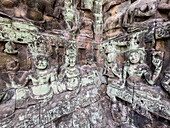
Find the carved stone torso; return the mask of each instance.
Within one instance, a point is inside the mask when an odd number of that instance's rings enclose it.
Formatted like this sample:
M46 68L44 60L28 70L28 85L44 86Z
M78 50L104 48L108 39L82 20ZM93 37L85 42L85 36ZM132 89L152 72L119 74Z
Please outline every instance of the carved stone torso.
M31 80L33 85L30 85L31 93L32 91L33 95L38 96L40 96L48 94L51 90L51 88L49 84L50 79L51 75L50 73L46 71L41 71L43 72L40 72L36 75L38 76L33 75L29 75L27 79Z
M77 67L69 68L70 67L66 68L65 75L66 73L67 82L68 86L67 84L67 89L69 90L73 90L74 88L78 86L79 82L80 77L79 79L80 73L79 69L75 68Z

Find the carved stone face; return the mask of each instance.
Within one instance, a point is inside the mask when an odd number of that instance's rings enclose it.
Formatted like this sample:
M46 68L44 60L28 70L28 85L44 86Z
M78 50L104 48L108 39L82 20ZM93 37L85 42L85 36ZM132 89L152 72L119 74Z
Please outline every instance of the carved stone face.
M35 63L36 68L42 70L47 68L48 64L47 58L44 56L37 56Z
M129 57L129 61L133 64L135 64L139 62L140 60L140 54L137 52L134 52L130 53Z
M76 64L76 57L70 57L69 61L70 67L74 67Z

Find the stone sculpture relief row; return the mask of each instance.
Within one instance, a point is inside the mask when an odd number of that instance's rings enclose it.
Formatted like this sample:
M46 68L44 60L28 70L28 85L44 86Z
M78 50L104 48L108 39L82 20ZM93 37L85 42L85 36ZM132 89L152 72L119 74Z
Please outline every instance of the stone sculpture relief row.
M20 33L16 35L15 29L7 27L9 30L13 31L15 36L9 41L7 40L11 33L7 33L7 35L4 39L2 36L3 41L1 54L10 56L12 59L6 61L5 65L1 65L5 67L5 69L1 69L1 86L5 87L1 91L1 102L0 106L2 110L1 113L1 127L20 127L24 126L37 127L45 125L49 119L45 119L46 113L42 112L42 123L39 122L39 114L37 117L36 112L39 108L38 104L47 111L51 109L52 112L56 113L53 117L47 114L49 116L46 118L53 118L53 120L59 116L62 116L61 110L58 109L58 115L56 112L56 108L48 105L48 102L52 102L54 103L60 101L59 106L63 104L57 96L66 96L62 98L67 102L71 102L73 108L69 109L70 106L65 106L66 109L64 110L65 114L69 113L74 110L78 109L74 102L80 102L81 106L86 106L92 102L91 99L95 101L97 96L98 87L102 84L101 75L98 70L97 66L93 63L93 57L90 53L86 56L88 61L87 65L77 66L77 49L75 40L69 40L67 41L60 37L56 36L51 36L41 35L38 33L25 31L30 35L35 38L28 38L28 42L18 42L18 38L20 37ZM22 52L21 47L18 47L18 44L24 45L24 53L23 53L25 61L28 61L29 68L25 70L21 70L20 66L21 61L18 55ZM93 94L86 96L85 99L80 94L83 87L90 86L88 85L92 85L94 89L89 89L85 92ZM61 47L65 49L62 58L64 61L63 65L58 63L58 57L59 51ZM30 114L29 108L35 107L36 111L32 110L33 121L26 121ZM28 113L22 113L21 110L24 109L28 109ZM82 98L77 99L78 95ZM55 58L51 57L56 54ZM4 31L3 30L2 35L3 35ZM24 39L26 37L21 37Z
M54 128L73 127L79 128L84 127L90 128L111 127L135 128L158 127L168 127L168 122L170 118L169 85L170 77L169 79L170 37L170 0L105 0L64 0L34 1L0 0L0 65L0 127L14 127L18 128L27 127L50 127ZM159 123L160 119L163 122Z
M101 44L101 50L104 56L104 74L107 79L107 93L113 102L117 103L117 97L130 103L131 103L132 109L141 114L143 114L138 110L138 106L139 106L155 114L165 118L169 120L169 101L167 98L166 94L169 93L168 88L169 85L168 80L167 73L169 61L168 49L161 48L169 45L164 43L161 40L169 41L169 19L168 15L169 7L169 1L147 1L137 0L133 2L127 1L121 4L108 2L105 9L104 22L104 37L105 41ZM165 75L161 76L161 73ZM126 124L128 119L124 123ZM135 127L134 125L131 126Z

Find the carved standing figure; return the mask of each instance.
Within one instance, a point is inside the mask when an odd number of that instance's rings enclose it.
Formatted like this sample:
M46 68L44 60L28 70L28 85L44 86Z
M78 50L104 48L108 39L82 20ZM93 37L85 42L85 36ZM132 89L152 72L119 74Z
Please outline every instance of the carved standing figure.
M155 67L154 73L152 74L148 65L144 63L145 56L145 52L143 50L137 49L139 50L134 50L130 51L128 58L128 63L124 66L123 73L123 83L122 87L125 87L126 81L127 83L127 87L130 91L134 92L134 89L136 93L142 96L149 98L159 98L159 97L158 93L154 91L154 87L150 87L146 85L154 85L157 79L158 78L162 68L162 58L163 54L164 53L160 52L161 53L154 51L153 54L152 62ZM145 79L142 78L144 77ZM160 54L160 57L159 55Z
M116 61L116 59L118 55L118 52L117 54L115 50L114 54L113 52L108 54L107 57L106 67L105 72L106 72L105 74L108 78L108 84L114 85L112 86L114 87L118 87L118 89L121 84L122 69L121 65L119 61Z

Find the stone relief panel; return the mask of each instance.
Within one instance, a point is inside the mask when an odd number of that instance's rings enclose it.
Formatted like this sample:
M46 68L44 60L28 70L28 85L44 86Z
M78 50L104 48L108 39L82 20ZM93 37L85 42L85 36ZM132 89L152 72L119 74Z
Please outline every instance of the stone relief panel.
M166 71L166 67L168 70L169 60L169 51L165 48L163 48L165 44L169 38L169 32L168 25L169 27L168 11L163 16L163 12L159 8L163 4L166 9L168 5L168 1L143 1L137 0L135 1L125 1L121 3L107 2L105 3L104 8L106 14L104 16L104 28L103 32L104 36L104 40L101 44L100 47L104 60L103 66L104 70L103 74L107 81L107 89L106 94L112 99L114 106L117 106L117 103L120 99L126 101L131 104L131 108L129 111L127 105L125 105L125 113L121 115L122 117L121 123L122 122L124 127L137 127L134 116L135 115L134 111L141 115L143 115L149 119L153 119L145 111L145 114L139 110L139 108L149 112L153 113L169 120L169 103L168 96L169 98L168 89L168 71ZM120 25L112 25L115 17L115 23ZM120 18L120 22L118 18L116 18L117 14ZM107 22L110 18L111 23ZM108 25L112 26L110 29ZM158 37L158 32L160 34Z
M2 38L2 45L1 54L8 55L12 59L5 63L1 62L6 68L2 73L1 84L2 89L1 92L1 102L0 106L2 110L0 119L1 119L0 127L38 127L43 126L52 127L56 127L55 121L53 123L49 123L49 117L51 121L56 119L66 114L70 114L74 111L79 111L79 109L88 106L91 102L95 102L99 100L99 96L98 92L101 85L105 78L101 79L102 73L103 72L99 72L98 68L93 61L93 55L87 55L88 65L77 65L77 43L75 39L70 39L72 35L67 38L65 36L61 36L46 34L39 33L38 31L24 30L27 35L33 36L24 41L25 37L22 37L23 40L19 41L18 38L20 38L20 33L13 28L7 27L10 30L7 34L5 38ZM79 117L82 118L87 118L85 121L87 123L78 124L74 124L70 126L81 126L90 125L88 118L86 117ZM29 62L29 65L27 69L23 69L19 66L24 66L21 60L22 59ZM61 60L58 57L60 47L64 49L64 53ZM43 112L50 111L54 111L52 113L57 110L60 114L59 115L55 112L54 116L48 115ZM73 118L72 122L77 122L78 113L74 113L72 118ZM63 105L63 101L59 101L64 98L68 102ZM60 106L63 111L63 113L60 109L56 109L56 105L59 107ZM58 62L64 59L64 65ZM25 53L21 52L21 48L23 47ZM57 104L55 105L49 106L49 101L52 104ZM24 26L28 25L25 22L25 24L21 22ZM10 33L13 37L9 39ZM17 36L14 36L10 32L12 32ZM24 55L20 58L19 54ZM55 102L61 102L60 105ZM84 95L81 95L83 90ZM58 99L57 97L64 97ZM41 111L40 107L44 109ZM18 29L21 28L17 25ZM100 117L93 117L96 118L102 118ZM20 49L19 45L23 46L21 47ZM41 116L41 122L39 117ZM37 27L33 25L36 29ZM72 107L69 105L72 104ZM61 127L63 126L61 123Z
M170 37L170 6L170 0L75 0L1 0L0 3L0 110L0 127L5 128L21 128L25 127L34 128L115 128L119 127L126 128L168 128L170 117L169 87Z

